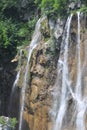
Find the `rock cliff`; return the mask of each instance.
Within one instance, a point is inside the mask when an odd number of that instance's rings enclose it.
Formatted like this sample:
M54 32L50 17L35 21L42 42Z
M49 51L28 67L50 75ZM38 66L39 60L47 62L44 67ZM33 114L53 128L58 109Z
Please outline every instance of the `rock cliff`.
M31 58L29 69L29 75L25 97L25 105L24 109L23 118L24 122L23 129L38 130L51 130L52 124L51 120L50 111L52 103L52 97L51 93L53 90L53 86L55 83L57 72L57 63L59 55L61 42L62 40L62 35L65 21L63 20L58 19L57 21L49 20L45 17L41 24L41 28L40 28L42 36L42 38L40 42L38 44L36 48L33 52ZM19 85L17 85L21 88L22 87L20 82L19 80ZM21 80L21 77L20 78Z
M50 113L50 111L52 107L53 102L52 99L52 93L54 86L57 75L57 64L60 52L60 46L62 41L63 31L65 24L66 20L61 20L59 19L56 21L49 20L46 18L41 27L42 35L42 39L35 50L34 51L32 55L30 65L30 69L29 80L26 92L25 105L23 116L24 121L26 125L24 125L24 129L37 130L51 130L53 126L52 123L52 116ZM77 74L76 65L76 57L77 35L78 34L77 29L78 25L77 18L77 14L75 14L72 19L71 28L70 42L69 49L69 59L68 63L69 65L70 77L73 82L72 85L72 89L74 89L73 86L75 86L76 78L76 72ZM81 36L81 64L84 60L85 55L86 57L86 36L87 30L86 32L87 24L87 18L86 14L81 14L81 32L80 30ZM69 115L67 121L69 121L74 112L72 106L74 105L71 96L68 102L69 102L68 110L69 108L68 115ZM81 79L85 81L82 81L84 88L83 90L86 96L86 70L84 70L83 79Z
M53 124L52 119L52 115L51 111L53 102L53 97L52 93L54 90L56 80L57 76L57 70L58 60L60 55L60 51L61 45L63 39L63 35L65 27L66 22L66 18L63 19L59 18L55 20L45 17L43 21L41 23L41 29L40 27L41 35L41 40L38 44L36 48L34 50L31 57L29 68L29 72L27 84L27 88L25 93L23 117L23 124L22 129L27 130L52 130ZM0 108L1 115L7 115L8 110L7 112L6 108L8 105L11 92L11 88L13 83L16 76L16 71L15 69L17 65L17 61L13 60L10 63L11 59L8 65L5 65L9 62L2 62L4 63L3 65L1 61L0 64L0 73L1 71L0 78L0 88L1 92L0 97ZM72 88L73 90L75 85L77 74L77 68L76 70L77 63L76 58L77 34L77 28L78 24L77 20L77 16L76 12L73 16L71 24L70 35L69 42L70 40L69 49L69 56L68 63L69 67L70 77L73 82L72 83ZM22 48L23 50L22 56L21 71L20 77L18 83L16 87L15 96L13 99L12 116L16 116L18 118L20 110L21 103L21 99L20 94L22 88L24 78L25 68L27 60L27 54L29 46L25 48ZM80 35L81 39L81 50L80 54L81 64L84 60L85 57L87 59L86 55L87 53L87 17L86 13L82 14L81 15L81 21L80 19L81 25ZM73 107L74 104L71 95L70 96L68 100L68 118L65 124L68 122L70 123L69 121L74 112ZM82 80L83 92L86 97L87 93L87 89L86 91L87 85L87 73L86 69L83 69ZM68 11L72 10L75 8L80 8L81 4L79 1L79 3L75 3L71 2L69 6L69 7ZM59 92L59 97L60 95L61 87L60 85ZM85 65L87 68L87 60L85 61ZM6 87L5 86L9 87L8 88L8 92ZM16 107L18 109L15 109L15 105ZM4 98L3 100L3 96L4 94ZM20 99L20 104L19 102ZM67 130L69 129L68 127Z

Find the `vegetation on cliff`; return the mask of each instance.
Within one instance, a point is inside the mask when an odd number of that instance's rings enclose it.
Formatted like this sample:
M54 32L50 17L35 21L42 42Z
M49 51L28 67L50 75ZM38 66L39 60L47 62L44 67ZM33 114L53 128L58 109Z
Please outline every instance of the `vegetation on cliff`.
M14 56L16 52L17 46L23 45L25 44L29 44L29 42L31 39L32 34L35 26L36 20L34 12L35 12L36 8L35 3L34 5L34 1L29 1L25 0L24 4L23 1L15 0L1 0L0 5L0 55L1 59L3 56L3 52L4 52L4 56L6 55L6 58L8 53L8 56ZM6 51L6 54L5 53Z
M29 44L30 40L31 42L31 38L35 25L35 24L39 16L40 18L41 14L45 14L49 16L54 18L58 16L63 16L63 17L67 15L67 9L69 1L70 0L23 0L1 0L0 5L0 50L4 49L9 51L10 49L11 53L9 54L13 54L16 50L17 46L23 45L25 44ZM85 0L81 0L82 4L86 5L80 10L86 11L87 10L86 6L87 6L87 1ZM76 0L72 0L72 2L79 2ZM1 55L2 55L2 51L0 54Z
M17 123L17 122L16 118L10 118L2 116L0 116L0 124L3 129L5 128L3 127L8 127L14 129Z
M67 10L67 2L70 0L35 0L35 3L39 4L38 5L46 15L52 16L57 15L55 16L62 15L64 16Z

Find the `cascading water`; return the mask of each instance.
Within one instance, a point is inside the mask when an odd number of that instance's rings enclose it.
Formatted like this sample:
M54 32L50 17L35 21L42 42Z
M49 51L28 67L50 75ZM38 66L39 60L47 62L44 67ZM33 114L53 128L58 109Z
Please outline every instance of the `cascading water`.
M21 62L22 54L22 50L20 50L20 52L18 64L18 69L19 69L16 76L15 80L13 84L10 97L10 101L8 111L9 109L9 113L10 115L12 110L14 97L15 94L16 86L18 82L20 77L21 67Z
M16 86L18 82L20 77L21 67L21 62L22 54L22 50L20 50L20 54L18 63L19 71L17 73L16 78L13 85L11 95L14 93L15 86Z
M31 56L31 55L33 51L34 50L41 39L41 34L40 30L41 22L43 19L44 18L40 19L39 19L36 25L34 35L33 35L31 43L29 47L28 58L27 64L26 67L25 74L24 78L23 85L21 93L21 105L20 112L19 125L19 130L22 130L22 126L23 116L22 118L23 114L24 106L25 92L27 84L28 79L29 65L30 60Z
M86 54L86 48L85 50L85 54L84 61L81 60L81 48L80 33L81 27L80 23L80 19L81 13L79 12L77 12L77 20L78 18L77 27L77 44L75 45L76 47L76 53L72 54L74 56L76 63L75 65L74 63L74 67L76 67L76 80L73 81L71 77L70 67L69 64L69 60L71 57L69 56L70 48L69 42L70 34L70 28L72 17L72 15L69 17L66 23L65 32L63 37L63 41L61 45L60 58L59 56L57 71L57 77L56 82L54 87L55 89L53 93L54 102L53 109L53 113L52 113L55 119L54 118L54 123L53 130L63 130L67 129L68 130L72 129L79 130L86 130L85 122L86 118L87 102L87 98L84 94L82 90L82 84L84 77L82 79L83 74L83 70L85 70L86 64L86 58L85 60ZM76 109L71 113L73 114L69 115L70 114L67 109L68 109L69 105L69 100L72 100L73 104L73 109ZM73 127L68 124L66 124L65 120L67 120L66 113L68 117L71 116L72 115L70 123L74 125L73 126ZM73 123L72 123L72 119L74 120ZM74 116L74 119L73 118Z
M61 94L60 103L59 110L55 113L57 113L56 120L56 122L54 126L54 130L61 130L64 116L67 108L67 80L68 76L67 78L68 74L68 66L67 61L68 63L67 59L68 61L68 50L69 40L70 28L72 16L72 14L68 19L66 23L66 25L65 29L67 29L66 32L65 44L65 48L63 49L65 49L64 56L64 60L63 62L61 58L59 59L59 63L60 65L62 61L62 67L63 65L62 69L63 73L62 74L62 89L61 92L62 90ZM58 75L59 77L59 74Z
M77 13L78 19L78 46L77 51L78 55L77 56L78 61L77 70L77 77L76 88L76 92L75 92L77 104L76 103L77 107L76 105L77 110L76 125L76 129L79 130L86 130L85 125L85 114L87 106L86 99L87 98L83 98L82 100L82 89L81 91L82 87L81 89L82 85L81 81L82 73L81 62L80 55L81 51L80 36L80 12Z
M77 64L78 62L77 67L77 77L76 88L76 92L75 92L78 99L79 97L80 101L82 97L81 88L81 66L80 53L80 12L77 13L78 19L78 36L77 40L78 38L77 43L78 41L77 48L77 52L76 50L77 54Z

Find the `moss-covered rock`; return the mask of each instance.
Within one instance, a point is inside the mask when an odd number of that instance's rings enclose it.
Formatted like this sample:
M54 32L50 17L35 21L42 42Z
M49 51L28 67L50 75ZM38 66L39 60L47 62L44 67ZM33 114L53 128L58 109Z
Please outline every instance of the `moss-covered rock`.
M42 21L41 26L41 32L44 37L45 40L49 38L50 36L50 31L48 23L48 20L46 16L45 19Z

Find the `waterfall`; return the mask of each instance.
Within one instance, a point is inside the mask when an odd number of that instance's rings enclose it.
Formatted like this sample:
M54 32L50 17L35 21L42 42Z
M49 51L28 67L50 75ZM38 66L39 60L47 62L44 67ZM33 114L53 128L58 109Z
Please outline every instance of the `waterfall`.
M20 77L21 67L21 62L22 54L22 50L20 50L20 54L18 63L19 71L17 73L16 78L13 85L11 95L14 93L15 86L16 86L18 82Z
M43 19L44 18L40 19L39 19L36 25L34 35L33 34L32 40L29 47L28 56L27 65L26 66L24 78L23 85L21 92L21 106L20 111L19 124L19 130L22 130L23 117L21 116L23 116L24 106L25 93L28 79L29 66L31 55L33 51L34 50L41 39L41 34L40 30L41 22Z
M20 51L18 65L18 69L19 69L16 76L15 80L12 87L10 98L9 106L8 111L9 109L9 113L10 115L12 110L13 104L13 102L15 93L16 87L20 77L21 68L21 64L22 52L22 48Z
M76 58L76 64L73 66L76 67L76 75L77 77L75 81L72 80L71 77L69 62L69 57L70 59L69 53L71 48L69 47L70 29L71 22L72 18L72 14L70 17L68 17L65 28L65 32L63 35L63 41L61 45L60 58L59 56L57 71L57 77L56 82L54 88L55 89L53 93L53 97L54 101L53 110L52 116L54 116L54 123L53 130L63 130L67 129L67 130L71 129L80 130L86 130L85 120L86 120L87 101L87 97L84 94L82 90L82 86L84 90L84 88L82 85L82 84L84 77L82 79L83 73L83 71L86 67L86 48L85 49L84 57L84 61L82 61L81 56L81 40L80 35L81 27L80 23L81 19L81 13L79 12L77 12L77 44L75 45L76 47L76 53L72 55ZM71 119L70 123L71 122L72 124L72 116L74 121L73 125L73 129L72 126L69 126L70 127L69 129L65 122L66 118L66 114L67 112L67 116L71 116L68 111L67 108L70 107L69 104L69 98L72 99L73 103L73 111ZM74 85L73 83L74 81ZM72 89L74 88L74 90ZM86 47L86 44L85 46ZM72 87L73 85L73 88ZM72 97L69 97L70 96Z
M80 101L82 97L81 88L81 65L80 54L81 50L79 49L81 49L80 44L80 12L77 12L78 22L78 31L77 44L78 42L77 47L77 64L78 62L77 67L77 77L76 88L76 92L75 92L78 99L79 97Z
M78 58L77 64L78 62L77 69L77 76L76 89L76 93L75 91L76 96L76 100L77 102L76 107L77 111L76 124L76 129L79 130L86 130L85 125L85 114L87 106L87 102L85 96L82 100L82 92L81 88L82 86L81 81L82 69L84 68L81 68L81 63L80 54L81 50L80 35L80 12L77 13L78 19L78 41L77 39L78 43L78 46L77 51L78 55L77 60ZM84 64L83 65L84 67Z
M68 50L69 42L70 28L72 18L72 14L69 18L68 16L68 21L67 19L65 30L66 28L66 36L64 41L63 42L65 43L62 43L66 45L65 46L64 51L65 49L64 54L64 60L63 62L60 56L58 63L59 61L59 66L62 65L62 85L61 88L62 86L61 94L60 103L59 110L56 111L57 115L56 116L56 121L54 122L56 122L54 126L54 130L61 130L64 117L67 107L67 91L68 87L67 89L68 74L68 63L67 65L68 59ZM59 84L56 84L56 88L57 86ZM60 76L59 73L58 76Z

